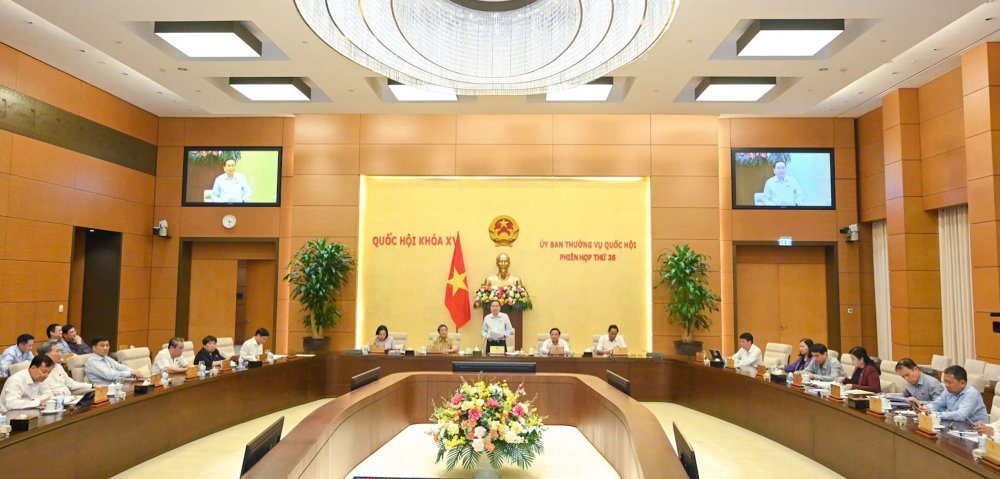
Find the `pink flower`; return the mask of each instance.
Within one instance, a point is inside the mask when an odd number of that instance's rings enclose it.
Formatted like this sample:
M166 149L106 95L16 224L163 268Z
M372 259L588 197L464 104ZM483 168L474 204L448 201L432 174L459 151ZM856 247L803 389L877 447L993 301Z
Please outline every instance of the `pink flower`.
M495 408L500 407L500 403L495 399L493 398L489 398L486 402L487 407Z
M522 417L526 412L524 408L521 404L516 404L512 411L512 414L518 417Z
M457 406L462 401L464 397L461 393L457 393L452 397L451 402L452 405Z
M469 410L469 418L470 422L474 422L479 420L478 419L482 417L482 411L478 408L474 408Z

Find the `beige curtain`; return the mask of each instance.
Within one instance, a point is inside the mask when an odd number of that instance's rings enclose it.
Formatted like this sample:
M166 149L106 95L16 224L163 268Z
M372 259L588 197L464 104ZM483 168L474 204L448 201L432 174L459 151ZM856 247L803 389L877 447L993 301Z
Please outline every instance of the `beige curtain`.
M872 223L873 245L873 259L875 291L877 336L878 342L878 357L885 359L893 359L892 352L891 312L889 281L888 242L885 219Z
M941 285L943 344L944 355L954 359L954 364L964 364L966 359L975 357L974 313L972 292L971 255L968 213L967 206L963 205L938 210L938 223Z

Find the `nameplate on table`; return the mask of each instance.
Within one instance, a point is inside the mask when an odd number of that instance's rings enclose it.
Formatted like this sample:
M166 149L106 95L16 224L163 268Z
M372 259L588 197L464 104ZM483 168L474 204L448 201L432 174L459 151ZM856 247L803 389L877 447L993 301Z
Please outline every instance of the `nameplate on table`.
M840 384L834 383L831 386L831 398L838 399L843 399L843 388Z
M759 379L763 379L764 376L767 372L767 368L766 366L762 364L758 364L756 378Z
M498 346L494 345L489 347L488 355L504 355L506 351L506 347L504 346Z
M550 348L549 352L549 356L564 356L565 354L565 348L561 346L555 346Z
M100 404L108 402L108 386L95 386L94 404Z
M382 345L372 345L369 349L370 354L371 353L385 353L385 347Z
M869 399L869 404L867 414L880 418L884 418L884 407L883 402L881 397L875 396L871 396Z
M933 417L923 413L919 413L917 424L918 422L917 430L918 434L929 438L937 436L936 432L934 428L934 424Z
M198 377L198 373L199 369L198 367L189 367L186 371L186 378L189 379L193 379Z
M728 358L726 361L726 367L731 369L735 369L735 362L733 358Z
M987 437L985 443L986 443L985 450L984 459L989 459L992 463L1000 464L1000 443L992 440L991 438Z
M151 382L154 387L163 387L162 381L162 377L159 375L154 375L150 378Z
M628 352L627 348L617 347L616 347L612 349L612 355L619 356L627 356Z

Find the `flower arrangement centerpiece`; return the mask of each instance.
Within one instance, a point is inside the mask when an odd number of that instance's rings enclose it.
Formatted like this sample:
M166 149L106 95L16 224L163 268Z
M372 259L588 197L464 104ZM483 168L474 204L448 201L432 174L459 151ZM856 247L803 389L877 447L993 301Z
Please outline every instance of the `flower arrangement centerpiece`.
M511 310L521 311L533 309L530 297L526 290L522 285L510 286L492 286L484 285L475 292L474 306L488 312L492 301L499 301L502 311L507 312Z
M430 432L438 448L436 463L445 460L448 471L459 464L466 469L473 469L477 467L484 453L492 470L497 471L507 462L526 470L543 450L542 437L543 419L529 401L523 400L525 393L522 387L512 391L506 382L489 382L480 379L474 383L464 382L443 405L434 409L431 419L435 424Z

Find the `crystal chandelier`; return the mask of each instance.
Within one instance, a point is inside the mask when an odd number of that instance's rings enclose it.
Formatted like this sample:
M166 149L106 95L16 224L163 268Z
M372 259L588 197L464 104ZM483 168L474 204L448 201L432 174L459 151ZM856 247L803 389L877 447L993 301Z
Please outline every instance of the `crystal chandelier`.
M653 45L673 19L679 0L294 0L301 16L317 35L342 55L361 65L398 82L431 90L466 95L528 95L583 84L603 76L635 60Z

